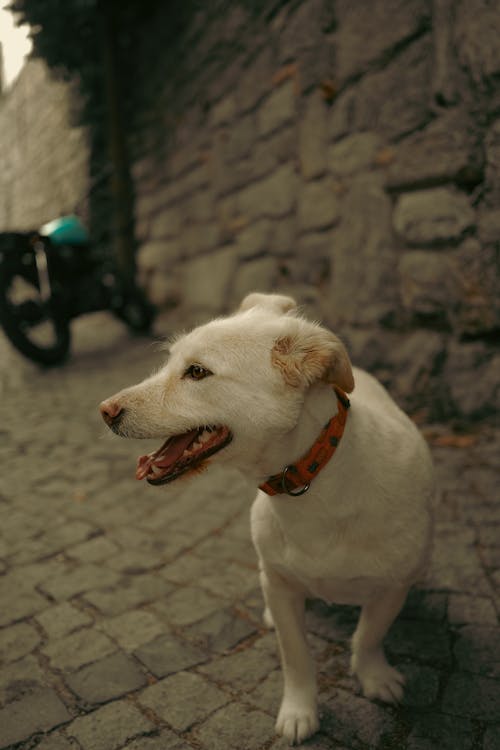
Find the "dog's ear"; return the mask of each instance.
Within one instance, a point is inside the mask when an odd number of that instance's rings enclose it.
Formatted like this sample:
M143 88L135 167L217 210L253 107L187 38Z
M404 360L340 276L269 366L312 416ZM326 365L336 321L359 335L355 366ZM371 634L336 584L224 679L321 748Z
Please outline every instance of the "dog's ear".
M286 382L290 385L296 387L306 387L317 381L321 381L337 385L346 392L351 392L354 388L354 381L351 364L347 351L341 341L331 332L320 326L301 319L291 319L287 331L275 341L272 351L272 364L279 368Z
M241 303L238 312L243 312L254 307L261 307L271 312L278 314L283 314L297 308L297 304L295 300L289 296L258 293L254 292L246 296Z

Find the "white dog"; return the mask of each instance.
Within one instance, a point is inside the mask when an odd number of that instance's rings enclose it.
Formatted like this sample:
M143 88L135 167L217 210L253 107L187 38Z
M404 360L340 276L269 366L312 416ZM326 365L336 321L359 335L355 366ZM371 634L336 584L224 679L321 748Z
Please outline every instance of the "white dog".
M361 616L352 640L352 667L366 696L392 702L402 698L404 677L387 663L381 641L404 603L409 587L420 575L428 557L432 528L430 505L433 492L433 472L427 446L415 427L373 377L352 367L343 344L330 331L297 315L295 302L286 296L249 294L235 315L211 321L176 340L164 368L140 384L124 390L101 404L101 413L111 429L125 437L167 439L157 451L139 459L137 478L145 478L152 484L164 484L207 463L209 458L235 466L261 488L252 507L251 529L260 564L261 583L266 604L265 623L276 628L284 677L284 694L276 725L277 731L296 744L318 730L316 673L305 638L304 599L316 596L328 602L362 605ZM346 395L357 383L349 406Z

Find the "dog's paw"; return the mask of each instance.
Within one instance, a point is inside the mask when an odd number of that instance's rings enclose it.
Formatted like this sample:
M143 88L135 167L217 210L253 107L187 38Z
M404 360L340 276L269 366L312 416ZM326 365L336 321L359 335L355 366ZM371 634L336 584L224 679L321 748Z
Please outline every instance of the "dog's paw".
M397 670L389 665L382 653L377 653L370 656L364 655L362 658L354 656L351 663L352 670L357 676L361 684L363 694L370 699L379 699L389 703L397 703L402 700L404 691L405 677Z
M269 607L266 607L263 613L263 621L265 626L270 629L274 629L275 625L274 626L274 621L271 613Z
M284 702L280 709L276 724L276 732L287 739L291 745L299 744L317 731L319 727L319 721L316 706L302 706Z

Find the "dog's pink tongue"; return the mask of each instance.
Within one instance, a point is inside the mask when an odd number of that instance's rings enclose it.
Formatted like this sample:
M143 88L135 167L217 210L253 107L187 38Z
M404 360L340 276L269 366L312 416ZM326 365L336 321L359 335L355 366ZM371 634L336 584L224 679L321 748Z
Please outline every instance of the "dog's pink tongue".
M153 465L162 468L166 468L175 463L194 440L199 431L195 429L181 435L169 438L158 450L152 453L139 457L136 470L136 478L140 480L144 479L149 473Z

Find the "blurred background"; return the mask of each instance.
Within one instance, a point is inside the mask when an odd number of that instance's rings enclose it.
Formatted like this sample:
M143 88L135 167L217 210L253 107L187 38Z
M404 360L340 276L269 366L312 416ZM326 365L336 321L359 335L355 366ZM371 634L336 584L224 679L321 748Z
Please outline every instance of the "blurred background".
M500 220L500 7L489 0L244 0L176 3L157 0L12 0L1 13L2 72L0 78L0 232L32 230L60 215L76 213L88 228L95 247L112 254L126 274L135 277L159 312L158 330L188 325L233 309L249 290L276 291L293 294L308 313L324 321L346 341L355 362L377 374L418 420L490 418L498 407L500 359L496 346L500 327L499 260Z

